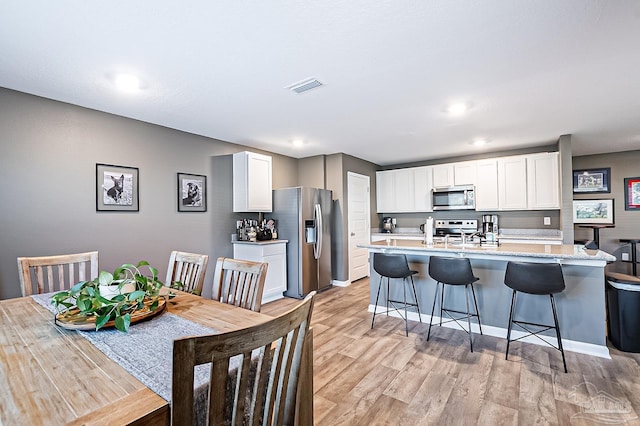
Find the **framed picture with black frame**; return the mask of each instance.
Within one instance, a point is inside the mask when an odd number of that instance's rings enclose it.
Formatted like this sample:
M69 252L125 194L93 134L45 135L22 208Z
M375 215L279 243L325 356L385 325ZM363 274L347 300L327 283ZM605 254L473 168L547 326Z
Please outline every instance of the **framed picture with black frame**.
M573 193L611 193L610 178L610 168L601 168L599 169L593 169L573 170Z
M624 181L625 205L625 210L640 210L640 177L632 177L630 178L625 178Z
M614 199L582 199L580 200L573 200L573 223L578 224L614 224Z
M206 176L202 175L189 174L185 173L177 173L177 189L178 195L177 200L179 212L207 212L206 193Z
M139 211L139 168L133 167L96 163L96 211L133 212Z

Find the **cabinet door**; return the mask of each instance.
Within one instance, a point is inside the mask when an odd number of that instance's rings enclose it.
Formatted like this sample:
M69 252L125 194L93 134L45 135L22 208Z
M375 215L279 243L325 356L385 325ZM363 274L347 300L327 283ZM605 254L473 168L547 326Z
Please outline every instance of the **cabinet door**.
M272 212L272 157L253 153L249 153L248 158L247 171L248 203L250 211Z
M272 161L270 156L249 152L241 152L233 154L233 212L272 212Z
M376 172L376 204L378 213L388 213L393 212L394 196L394 176L391 170L389 171L382 171Z
M432 167L433 173L433 186L434 188L454 186L454 168L453 164L443 164L441 165L436 165Z
M533 210L540 209L560 209L560 193L559 178L558 153L542 153L527 155L527 174L528 196L528 208Z
M415 195L414 188L414 175L412 168L393 170L394 180L394 212L409 212L414 211L414 199Z
M263 292L262 304L283 297L283 292L287 290L286 254L274 254L272 255L264 256L262 261L268 263L267 275L265 279L265 284Z
M477 166L475 161L466 161L468 162L454 163L454 181L455 185L476 185L476 168Z
M526 156L516 156L512 157L498 158L498 182L499 204L501 210L523 210L527 209L527 184L526 161Z
M429 212L433 211L432 206L432 172L431 167L424 166L422 167L417 167L413 169L414 175L414 194L415 203L414 210L417 212Z
M475 186L476 192L475 194L476 210L481 211L493 211L499 209L498 184L498 169L497 162L495 159L491 160L481 160L476 163L477 178Z

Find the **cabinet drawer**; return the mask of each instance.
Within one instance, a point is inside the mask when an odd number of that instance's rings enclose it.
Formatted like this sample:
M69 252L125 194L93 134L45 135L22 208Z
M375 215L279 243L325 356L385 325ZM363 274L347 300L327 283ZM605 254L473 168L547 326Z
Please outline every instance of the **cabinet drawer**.
M286 243L277 243L275 244L270 244L264 245L260 248L262 248L262 256L267 256L286 253Z

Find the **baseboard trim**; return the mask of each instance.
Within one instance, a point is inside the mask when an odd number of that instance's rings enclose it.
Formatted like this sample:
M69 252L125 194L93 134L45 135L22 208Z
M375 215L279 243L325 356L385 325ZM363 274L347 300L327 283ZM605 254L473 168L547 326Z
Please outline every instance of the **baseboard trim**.
M348 280L344 281L333 280L332 282L333 286L340 287L346 287L350 285L352 281Z
M609 359L611 359L608 347L600 345L570 340L566 339L562 339L564 350ZM508 329L494 326L483 325L483 334L495 337L506 339ZM533 335L519 340L519 341L544 346L546 345ZM377 306L370 304L368 308L369 312L373 313L376 307L376 313L384 313L386 310L386 306ZM419 321L418 312L407 312L409 320ZM455 322L450 322L442 325L445 327L456 329L463 329ZM526 333L512 329L512 336L516 338L523 337ZM553 344L557 346L557 338L549 336L543 337ZM426 314L421 314L422 322L429 323L431 316ZM472 322L471 326L473 333L479 333L479 328L477 324ZM395 317L402 318L398 312L392 311L388 315ZM433 320L439 322L440 318L434 315ZM449 318L443 318L444 321Z

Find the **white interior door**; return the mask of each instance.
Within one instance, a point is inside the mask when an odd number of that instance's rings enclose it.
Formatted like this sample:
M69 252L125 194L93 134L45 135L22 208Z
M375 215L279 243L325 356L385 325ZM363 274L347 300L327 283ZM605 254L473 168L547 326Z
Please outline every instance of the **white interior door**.
M369 244L371 232L370 223L370 181L369 176L348 172L348 220L349 250L349 280L351 282L364 277L369 276L369 263L368 250L356 247L359 244Z

